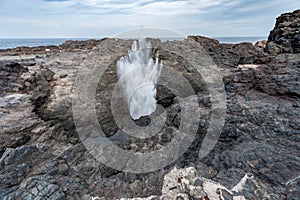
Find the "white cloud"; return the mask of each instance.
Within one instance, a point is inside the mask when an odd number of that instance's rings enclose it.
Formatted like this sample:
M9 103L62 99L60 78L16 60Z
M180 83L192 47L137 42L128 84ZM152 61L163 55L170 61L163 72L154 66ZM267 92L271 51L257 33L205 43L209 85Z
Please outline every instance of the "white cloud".
M124 31L135 29L141 27L158 27L177 30L186 34L200 34L216 36L267 35L270 29L273 27L275 19L280 13L293 10L300 7L300 1L288 0L284 2L281 0L264 1L230 0L175 0L173 1L167 0L76 0L56 1L34 0L0 0L0 18L1 28L0 37L15 37L19 35L23 37L92 37L111 36Z
M205 12L205 8L212 6L215 6L221 3L223 1L196 0L183 0L181 1L175 1L171 2L167 1L162 1L152 2L145 5L139 6L132 9L133 13L141 14L154 15L160 15L158 16L167 15L171 15L192 14L199 14Z
M81 8L88 13L110 13L113 11L116 13L129 13L133 14L154 15L163 16L161 15L195 14L199 14L205 12L208 7L220 5L228 2L228 0L217 0L213 1L209 0L189 0L167 1L166 0L160 1L149 0L129 1L108 0L102 1L104 0L68 0L67 2L70 4L77 4L79 8Z

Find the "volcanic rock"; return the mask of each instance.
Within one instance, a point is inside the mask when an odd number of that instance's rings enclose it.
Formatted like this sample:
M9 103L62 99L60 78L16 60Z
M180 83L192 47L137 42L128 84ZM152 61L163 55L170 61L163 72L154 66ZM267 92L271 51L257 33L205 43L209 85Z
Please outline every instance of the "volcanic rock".
M299 33L300 27L300 9L299 9L292 12L283 14L276 19L276 23L274 28L270 33L266 47L266 50L268 53L276 55L280 53L300 53L300 31Z

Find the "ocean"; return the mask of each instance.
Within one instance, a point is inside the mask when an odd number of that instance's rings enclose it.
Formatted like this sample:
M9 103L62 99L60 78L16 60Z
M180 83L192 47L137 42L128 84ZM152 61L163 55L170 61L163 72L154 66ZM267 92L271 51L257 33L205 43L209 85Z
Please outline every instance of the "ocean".
M26 38L18 39L12 38L14 39L0 39L0 49L15 48L15 47L26 46L30 47L37 46L38 46L59 45L68 40L86 40L89 38ZM213 37L223 43L232 43L249 42L254 43L257 41L261 40L265 40L268 38L264 37L258 37L260 36L256 37ZM165 38L164 38L163 40L169 40Z
M216 37L214 38L218 40L222 43L234 43L249 42L254 44L258 41L263 40L267 40L267 37L260 36L256 36L254 37Z
M0 49L15 48L15 47L26 46L30 47L39 46L40 46L59 45L68 40L86 40L89 38L20 38L22 39L15 38L12 38L8 39L0 39Z

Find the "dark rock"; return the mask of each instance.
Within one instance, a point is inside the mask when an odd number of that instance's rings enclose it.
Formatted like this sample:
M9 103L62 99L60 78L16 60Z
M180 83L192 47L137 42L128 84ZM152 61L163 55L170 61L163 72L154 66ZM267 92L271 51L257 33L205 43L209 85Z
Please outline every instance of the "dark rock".
M26 144L32 140L36 139L38 137L34 129L39 127L41 125L41 121L36 114L31 111L35 108L30 100L30 96L26 94L11 94L1 98L0 96L0 118L1 116L0 125L0 156L8 148L15 148Z
M163 106L164 107L168 107L174 103L174 99L176 95L170 90L167 88L163 86L159 85L158 84L157 91L157 103Z
M38 159L38 154L39 152L37 148L33 146L23 146L15 149L7 149L3 155L0 160L0 181L1 189L8 188L10 188L17 185L21 183L30 172L30 170L33 166L34 162Z
M220 45L219 41L218 40L205 37L201 36L188 36L188 39L190 39L194 40L199 43L200 43L200 45L204 47L208 47L211 48L207 50L209 51L213 51L215 50L211 47L216 47Z
M52 71L46 68L43 68L38 74L30 80L31 85L28 87L32 87L30 89L32 88L32 95L31 99L36 108L35 109L36 112L39 112L39 110L43 109L42 106L46 101L48 96L50 95L51 89L49 82L52 78L54 74Z
M297 36L296 34L291 42L291 46L293 50L294 53L300 53L300 34L297 34Z
M146 126L150 124L151 122L151 118L148 116L143 116L138 119L133 121L135 121L135 125L136 124L140 126Z
M91 40L77 41L71 40L65 41L62 45L61 43L60 48L68 50L85 49L91 49L100 44L101 42L101 40L89 39Z
M271 54L275 54L276 55L280 53L300 53L300 35L299 31L300 27L300 10L295 10L295 11L291 13L287 13L283 14L277 18L276 23L274 28L270 33L266 47L266 51Z
M20 78L20 77L23 73L28 71L28 69L26 67L22 66L18 63L13 63L15 62L10 63L6 63L0 62L0 97L3 97L5 93L15 92L18 93L23 93L21 92L25 90L24 84Z
M219 43L218 40L207 38L200 36L189 36L188 39L193 40L199 43L209 54L217 65L222 68L236 68L240 61L248 57L255 56L253 55L258 55L259 49L256 47L251 43L247 43L231 44L227 44Z
M73 51L84 50L90 50L99 45L106 38L99 40L97 40L93 39L81 41L75 40L70 40L66 41L60 45L58 46L51 45L49 46L40 46L28 47L24 46L20 47L5 49L0 49L0 55L18 55L33 54L37 54L41 55L46 54L53 54L57 53Z
M279 45L278 46L275 42L271 41L267 43L265 51L266 50L268 53L276 55L281 53L282 51Z

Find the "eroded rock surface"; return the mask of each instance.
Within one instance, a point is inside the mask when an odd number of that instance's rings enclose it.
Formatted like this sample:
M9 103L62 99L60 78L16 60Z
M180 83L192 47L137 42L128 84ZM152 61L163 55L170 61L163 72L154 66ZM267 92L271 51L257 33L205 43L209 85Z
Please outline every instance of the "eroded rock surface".
M289 53L300 53L300 31L299 33L300 27L300 9L299 9L292 12L283 14L277 18L276 23L274 28L270 33L266 47L266 51L270 53L270 54Z

